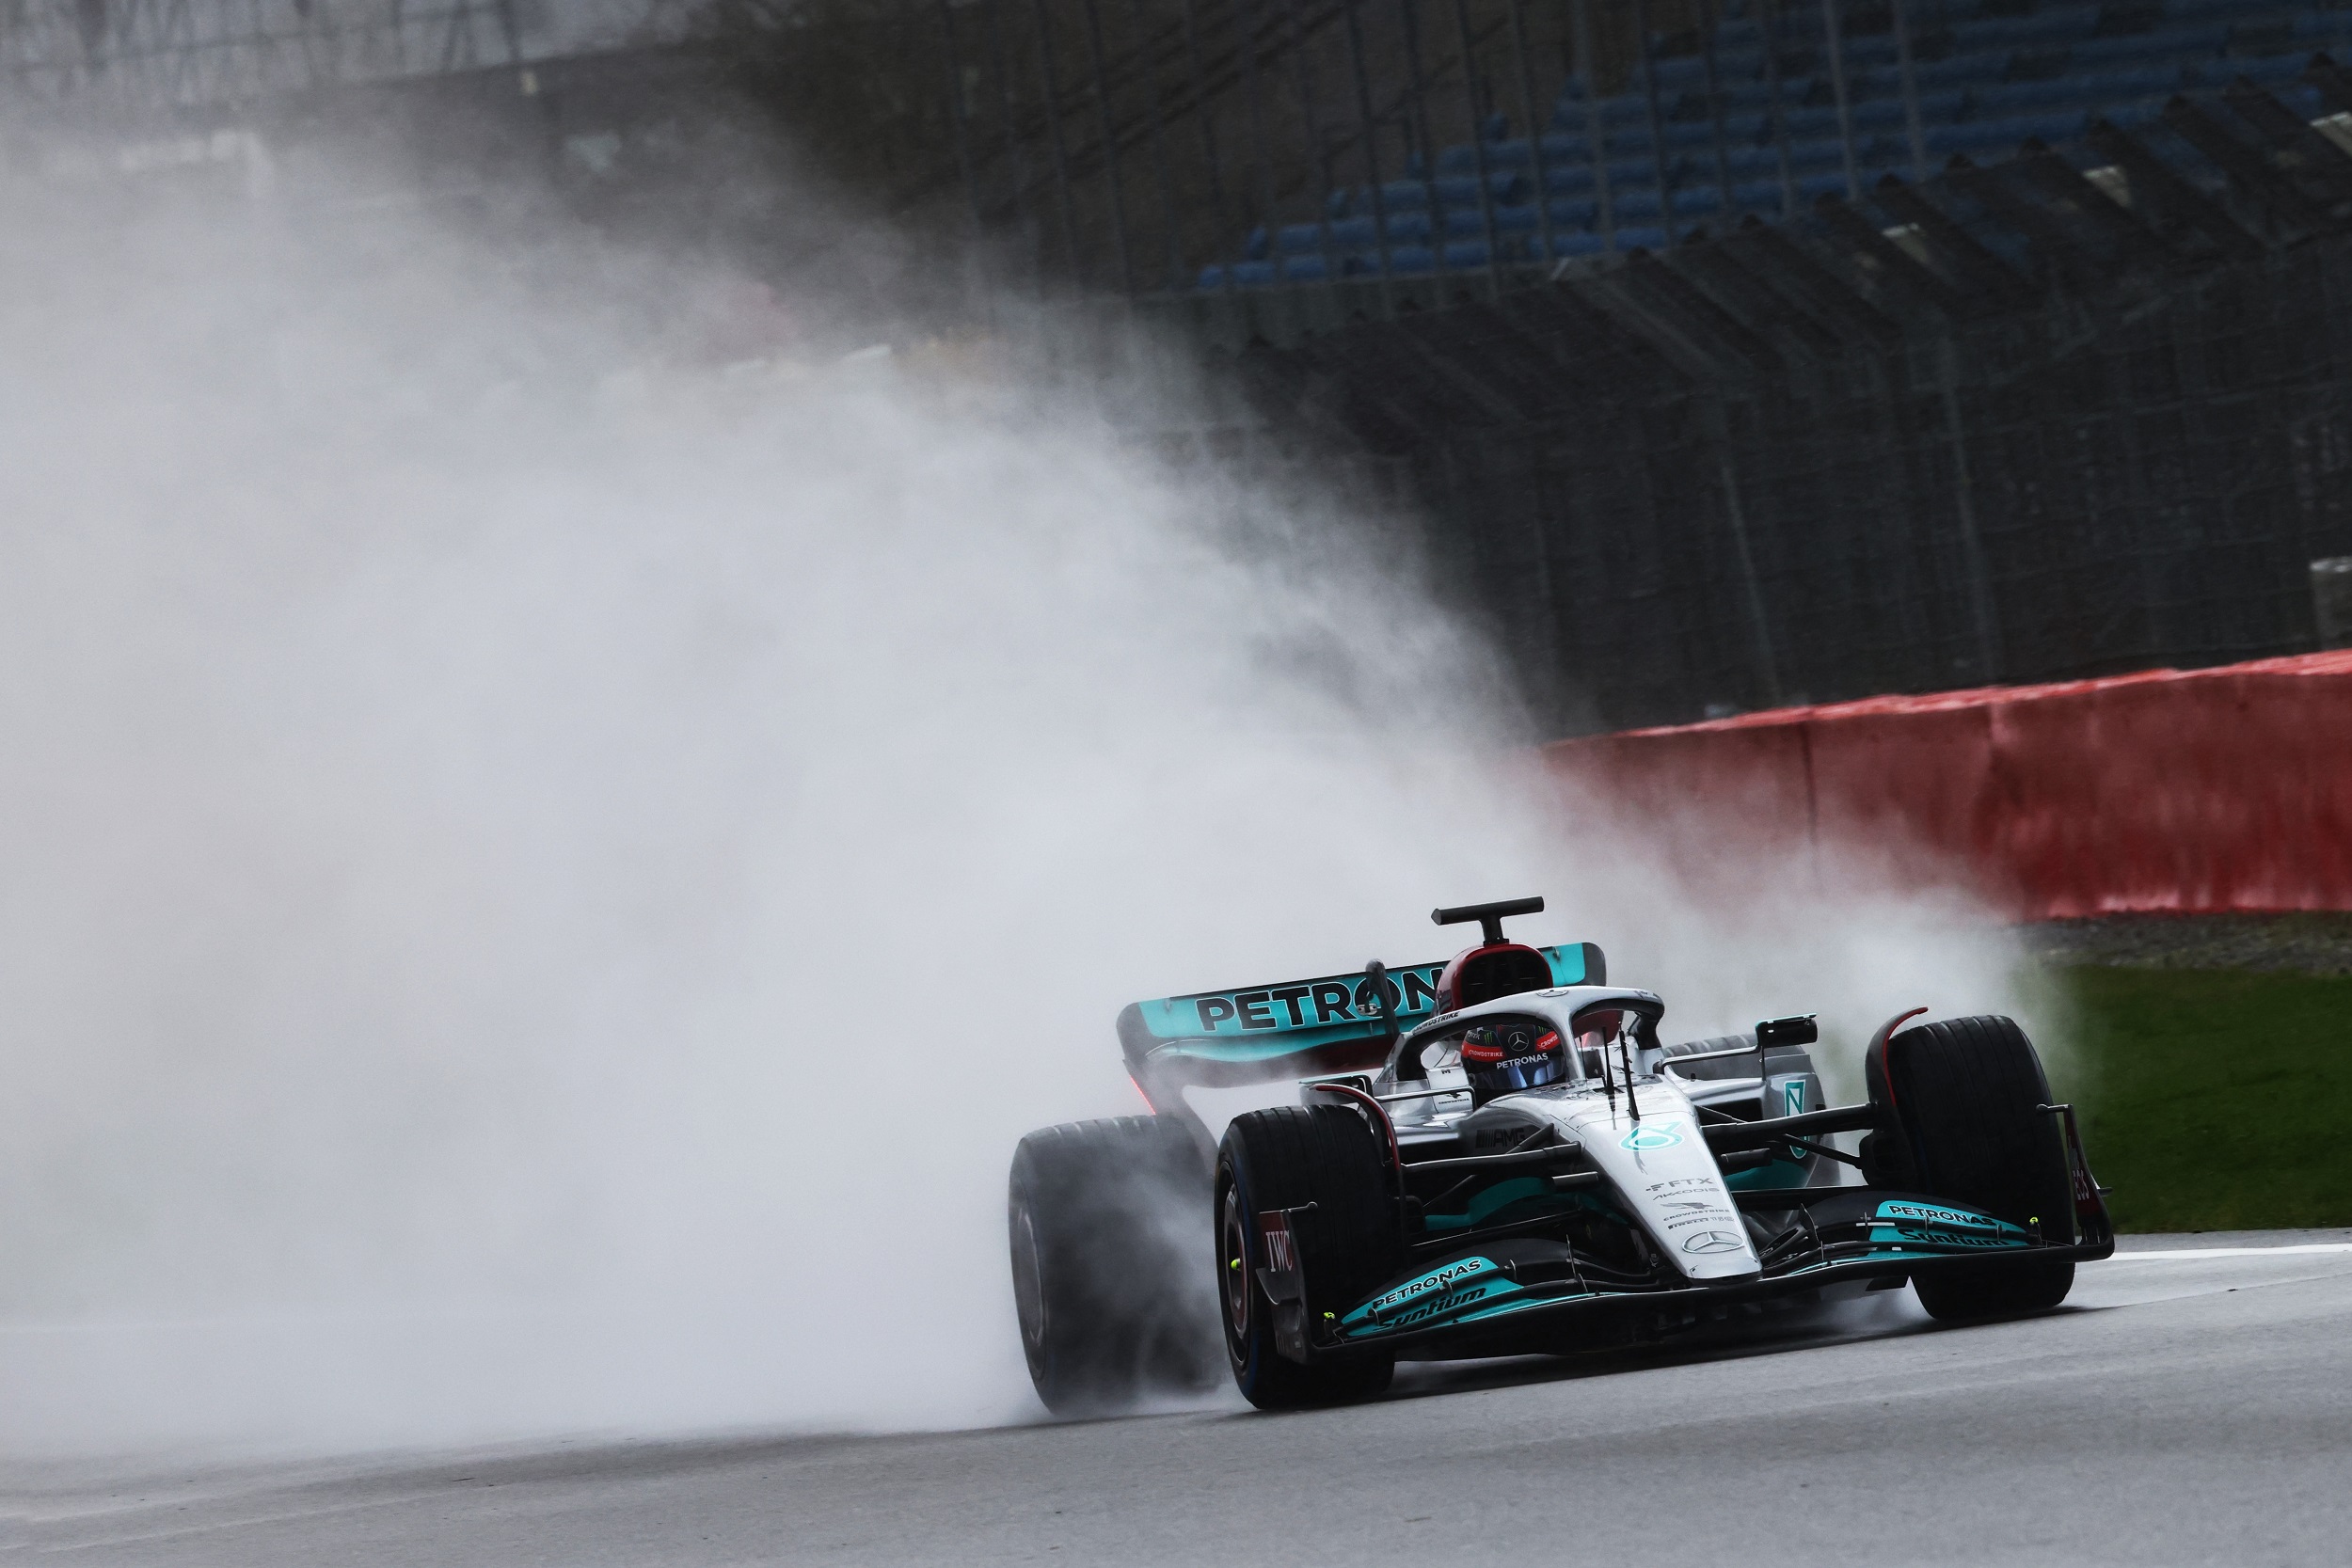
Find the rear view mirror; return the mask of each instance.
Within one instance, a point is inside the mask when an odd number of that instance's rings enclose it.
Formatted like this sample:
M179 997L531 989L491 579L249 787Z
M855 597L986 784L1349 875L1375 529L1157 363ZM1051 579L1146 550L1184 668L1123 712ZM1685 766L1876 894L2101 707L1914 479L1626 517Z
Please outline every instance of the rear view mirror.
M1755 1027L1759 1049L1812 1045L1820 1038L1816 1015L1804 1015L1762 1022Z

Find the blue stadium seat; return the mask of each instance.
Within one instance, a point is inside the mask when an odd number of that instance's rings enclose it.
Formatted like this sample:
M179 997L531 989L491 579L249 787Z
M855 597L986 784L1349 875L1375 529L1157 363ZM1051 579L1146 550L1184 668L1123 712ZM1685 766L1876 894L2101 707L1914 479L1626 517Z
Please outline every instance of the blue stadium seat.
M2299 77L2312 52L2352 48L2352 0L2043 0L2019 15L1985 15L1969 0L1953 0L1925 19L1913 0L1914 40L1927 52L1912 62L1926 154L1935 165L1958 152L1987 162L2035 137L2087 164L2084 132L2096 117L2163 138L2161 106L2174 92L2217 90L2242 74L2311 119L2326 108ZM1657 248L1697 223L1716 230L1749 213L1777 219L1792 190L1801 208L1854 179L1865 190L1887 171L1914 177L1909 110L1891 31L1841 38L1851 149L1845 144L1814 8L1784 6L1778 31L1778 103L1752 0L1742 15L1724 20L1714 39L1715 101L1707 97L1708 63L1697 54L1655 59L1656 144L1647 85L1640 73L1597 104L1618 249ZM1507 261L1538 261L1548 218L1552 258L1593 256L1606 249L1589 138L1593 115L1575 82L1551 105L1540 137L1512 136L1508 121L1489 116L1482 142L1439 148L1428 159L1435 174L1396 180L1332 193L1323 221L1250 231L1240 261L1202 269L1200 288L1259 287L1325 275L1328 261L1346 276L1377 275L1384 231L1391 274L1486 266L1490 238Z
M1278 237L1280 250L1286 255L1321 250L1324 242L1322 226L1314 224L1297 224L1283 227Z
M2086 95L2072 79L1994 84L1969 95L1965 113L1951 119L1996 119L2035 113L2059 105L2085 103ZM2182 84L2179 67L2108 77L2114 86L2091 96L2100 102L2123 102L2149 97L2164 98L2180 89Z
M1548 205L1555 234L1562 230L1589 228L1597 222L1599 214L1598 202L1595 197L1553 198Z
M1568 260L1598 255L1604 252L1607 245L1600 235L1588 233L1554 234L1550 254L1554 260Z
M1494 230L1498 235L1534 232L1539 227L1537 210L1532 203L1493 208L1491 215ZM1489 214L1476 207L1449 209L1444 215L1446 234L1455 238L1486 238Z
M1913 78L1921 93L1931 93L1981 81L2001 79L2008 71L2014 53L2006 49L1959 52L1938 60L1915 62ZM1871 96L1899 93L1901 89L1900 71L1883 68L1850 81L1850 92Z
M2146 60L2166 57L2177 58L2219 54L2227 44L2231 24L2226 22L2201 22L2156 31L2087 40L2073 45L2069 55L2072 69L2087 71L2127 60Z
M1382 185L1382 200L1390 212L1427 207L1433 189L1440 205L1479 201L1480 183L1474 171L1463 174L1442 174L1433 181L1391 181ZM1530 183L1521 170L1494 168L1490 164L1486 188L1492 200L1502 202L1526 200ZM1441 167L1453 150L1440 159Z
M1645 123L1647 116L1646 103L1637 91L1603 100L1602 114L1604 128ZM1550 130L1581 134L1588 126L1588 112L1581 99L1564 96L1555 107L1549 125Z
M1279 236L1281 249L1285 255L1321 254L1327 245L1337 252L1378 247L1382 229L1370 214L1324 224L1309 223L1285 226ZM1426 241L1431 231L1431 219L1427 208L1387 213L1386 232L1391 245Z
M1620 228L1615 236L1617 248L1621 251L1638 247L1653 250L1664 249L1671 242L1671 238L1664 230L1653 227Z
M1552 259L1566 260L1602 254L1609 246L1606 237L1594 233L1565 235L1555 234L1552 246ZM1615 238L1616 249L1623 251L1638 247L1654 250L1662 248L1671 242L1664 230L1654 227L1636 227L1618 230Z
M1204 268L1204 286L1223 287L1229 277L1233 285L1241 287L1267 287L1277 280L1274 264L1261 261L1244 261L1224 268Z
M2091 114L2085 109L2072 109L1943 125L1928 129L1925 138L1928 150L1940 156L1955 153L1979 154L1990 149L2010 150L2030 136L2051 144L2079 138L2087 128Z
M2026 16L1976 19L1956 29L1961 45L1973 51L1990 49L2038 49L2094 37L2105 7L2095 3L2044 8Z
M2242 75L2258 84L2275 89L2279 84L2298 82L2307 65L2309 55L2300 50L2291 54L2259 57L2235 57L2226 61L2226 71L2213 73L2225 79Z

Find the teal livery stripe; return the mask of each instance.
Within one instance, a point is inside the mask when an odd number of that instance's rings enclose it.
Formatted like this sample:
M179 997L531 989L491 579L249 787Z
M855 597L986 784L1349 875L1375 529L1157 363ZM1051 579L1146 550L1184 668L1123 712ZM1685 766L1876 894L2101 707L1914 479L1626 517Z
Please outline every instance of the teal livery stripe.
M1777 1159L1766 1164L1737 1172L1724 1178L1726 1188L1734 1192L1804 1186L1809 1174L1804 1162Z
M1548 1178L1517 1178L1497 1184L1477 1195L1461 1213L1436 1213L1423 1215L1423 1228L1432 1231L1468 1228L1484 1223L1500 1210L1524 1200L1555 1197ZM1580 1205L1570 1202L1561 1207L1573 1208Z
M1422 1321L1441 1304L1480 1299L1491 1287L1502 1290L1516 1289L1490 1258L1475 1256L1453 1261L1386 1291L1350 1311L1342 1321L1343 1326L1362 1324L1366 1330Z
M1269 1037L1226 1041L1189 1039L1156 1048L1154 1054L1219 1063L1251 1063L1279 1059L1325 1046L1372 1038L1373 1032L1362 1027L1349 1030L1300 1031Z
M1873 1244L1870 1259L1903 1257L1905 1243L1930 1244L1941 1249L1957 1246L1988 1250L2031 1247L2034 1240L2023 1227L1958 1206L1907 1199L1883 1200L1870 1217L1869 1240Z
M1550 1293L1504 1303L1464 1314L1454 1322L1468 1323L1503 1316L1518 1311L1572 1301L1593 1299L1600 1293L1589 1291L1573 1294Z
M1565 1294L1550 1289L1537 1294L1499 1275L1479 1278L1416 1300L1379 1318L1369 1317L1367 1308L1359 1308L1342 1322L1343 1338L1365 1339L1394 1333L1490 1320L1520 1311L1573 1301L1593 1299L1600 1293L1587 1291Z
M1143 1025L1153 1039L1183 1042L1174 1053L1231 1061L1250 1061L1375 1036L1386 1030L1368 974L1360 972L1270 985L1145 1001L1136 1005ZM1389 969L1384 999L1400 1026L1433 1014L1442 962ZM1586 946L1573 943L1538 949L1550 967L1555 986L1586 984Z
M1596 1299L1614 1292L1588 1291L1562 1294L1553 1285L1531 1291L1487 1256L1474 1256L1456 1259L1391 1289L1349 1311L1338 1325L1343 1339L1364 1340L1410 1330L1457 1326L1568 1302ZM1857 1223L1867 1227L1871 1251L1860 1258L1805 1262L1774 1277L1782 1280L1860 1262L1914 1260L1929 1254L1949 1257L1953 1248L2015 1249L2036 1244L2024 1228L1963 1207L1922 1199L1886 1198Z
M1411 1328L1419 1328L1456 1320L1465 1310L1493 1297L1518 1294L1521 1288L1500 1276L1468 1285L1416 1303L1382 1319L1342 1325L1344 1338L1359 1338Z

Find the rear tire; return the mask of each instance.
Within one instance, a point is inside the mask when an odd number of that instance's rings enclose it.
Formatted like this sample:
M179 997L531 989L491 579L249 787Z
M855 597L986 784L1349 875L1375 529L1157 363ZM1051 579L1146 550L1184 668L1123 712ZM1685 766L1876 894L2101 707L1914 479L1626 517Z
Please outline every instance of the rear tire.
M1387 1387L1393 1374L1393 1356L1368 1356L1302 1365L1277 1350L1273 1305L1256 1276L1267 1260L1258 1217L1269 1211L1292 1210L1291 1227L1305 1277L1305 1321L1310 1326L1346 1310L1402 1267L1404 1248L1396 1219L1388 1150L1361 1115L1348 1106L1326 1104L1251 1112L1234 1119L1224 1136L1216 1177L1217 1278L1229 1364L1242 1394L1259 1408L1271 1410L1343 1402L1375 1395Z
M1896 1034L1865 1066L1872 1100L1891 1107L1901 1144L1890 1149L1882 1130L1866 1148L1874 1179L1970 1207L2063 1244L2074 1242L2074 1210L2064 1146L2055 1117L2037 1108L2051 1101L2046 1078L2031 1042L2013 1020L1987 1016L1937 1022ZM2070 1293L2074 1271L2072 1259L2005 1260L1926 1270L1915 1276L1915 1289L1929 1315L1944 1322L2010 1316L2053 1308Z
M1057 1416L1114 1414L1157 1395L1198 1393L1215 1386L1217 1373L1216 1302L1200 1278L1198 1263L1209 1219L1209 1175L1192 1136L1171 1118L1136 1117L1052 1127L1027 1135L1015 1151L1009 1188L1008 1215L1014 1291L1025 1358L1039 1398Z

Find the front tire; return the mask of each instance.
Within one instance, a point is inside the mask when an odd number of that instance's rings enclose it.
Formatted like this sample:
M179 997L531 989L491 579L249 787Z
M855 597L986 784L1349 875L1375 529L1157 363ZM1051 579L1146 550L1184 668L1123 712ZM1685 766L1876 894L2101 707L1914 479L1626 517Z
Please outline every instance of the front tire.
M1309 1326L1346 1309L1402 1267L1403 1255L1387 1150L1361 1115L1346 1106L1326 1104L1259 1111L1234 1118L1224 1136L1216 1177L1217 1278L1229 1363L1239 1389L1253 1405L1269 1410L1344 1402L1378 1394L1393 1377L1394 1357L1373 1355L1304 1364L1282 1355L1278 1348L1275 1309L1256 1275L1268 1261L1259 1220L1267 1212L1287 1211L1305 1281L1304 1322Z
M2074 1241L2072 1193L2062 1137L2054 1116L2038 1108L2051 1101L2047 1080L2033 1046L2019 1025L2006 1017L1987 1016L1937 1022L1896 1034L1865 1066L1872 1099L1889 1106L1901 1141L1899 1149L1865 1149L1883 1161L1891 1152L1899 1182L2037 1232L2046 1242L2062 1244ZM2013 1316L2056 1307L2071 1291L2074 1270L2072 1259L2027 1259L1922 1270L1913 1283L1923 1307L1940 1322Z
M1191 1135L1171 1118L1136 1117L1052 1127L1027 1135L1016 1149L1009 1184L1008 1217L1014 1292L1026 1364L1040 1400L1057 1416L1096 1416L1120 1412L1156 1396L1196 1394L1215 1386L1217 1371L1215 1304L1200 1278L1197 1263L1209 1212L1209 1172Z

